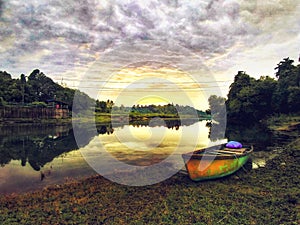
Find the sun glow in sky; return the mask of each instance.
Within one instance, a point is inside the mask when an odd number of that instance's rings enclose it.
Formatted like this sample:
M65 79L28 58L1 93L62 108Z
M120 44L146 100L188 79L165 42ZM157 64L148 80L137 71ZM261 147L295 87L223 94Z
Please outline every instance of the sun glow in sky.
M172 103L168 101L168 100L161 97L157 95L158 96L153 95L149 95L149 96L144 97L138 100L137 103L137 104L142 105L152 105L150 104L159 105L166 105L170 103Z
M300 1L274 0L191 0L160 1L154 0L105 0L101 1L87 0L83 1L65 0L30 0L26 1L0 0L0 70L7 71L14 77L18 77L23 73L28 76L36 67L60 84L62 80L70 87L77 88L95 97L104 83L106 88L122 88L136 81L133 77L141 77L137 70L144 70L145 65L125 70L127 66L139 62L154 61L171 64L170 71L157 69L142 72L144 77L151 73L176 84L185 91L190 98L196 99L196 93L186 90L187 83L179 86L178 71L189 74L206 94L206 98L211 94L219 94L226 96L230 85L239 70L245 71L250 75L257 78L263 75L274 77L274 68L284 57L289 57L295 60L298 59L300 38ZM129 78L111 79L107 74L115 74L120 71ZM108 81L120 81L119 85ZM170 92L169 96L175 95L174 91ZM183 78L182 83L190 80ZM155 84L162 88L163 84ZM137 84L142 88L142 84ZM109 90L104 90L108 94Z
M170 103L185 105L191 105L199 109L208 109L208 104L207 99L202 88L207 86L205 84L201 84L190 75L190 74L170 65L165 64L158 62L140 62L137 64L132 64L111 75L99 90L97 98L104 101L109 98L114 101L117 106L122 104L126 106L141 105L148 105L152 104L159 105L164 105Z

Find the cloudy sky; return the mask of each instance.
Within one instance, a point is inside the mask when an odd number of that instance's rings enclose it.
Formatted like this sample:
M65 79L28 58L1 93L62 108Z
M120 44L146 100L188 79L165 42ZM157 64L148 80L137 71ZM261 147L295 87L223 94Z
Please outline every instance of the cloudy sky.
M154 95L172 101L185 102L187 97L194 103L212 94L226 94L229 86L238 70L242 70L257 78L263 75L274 76L274 66L286 56L298 61L300 37L300 1L296 0L153 0L146 1L142 0L29 0L25 1L9 0L0 0L0 70L4 70L17 77L22 73L29 74L36 67L60 84L62 79L69 87L77 87L93 96L105 99L111 95L115 98L120 95L130 97L129 93L124 93L125 89L135 90L134 97L141 90L151 89L148 95ZM187 94L185 97L173 99L177 91ZM159 95L165 90L166 96ZM146 99L144 95L140 94L140 98ZM194 96L202 96L199 100ZM129 100L135 102L137 98ZM112 89L118 87L118 91Z

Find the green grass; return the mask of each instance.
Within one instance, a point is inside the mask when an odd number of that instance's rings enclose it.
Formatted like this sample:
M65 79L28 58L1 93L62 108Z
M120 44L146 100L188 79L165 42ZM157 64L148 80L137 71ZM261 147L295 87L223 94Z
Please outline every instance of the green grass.
M101 113L96 113L95 118L95 122L97 123L101 123L110 122L111 120L111 114L109 113L103 113L99 114Z
M0 117L0 126L8 124L56 124L58 125L72 123L72 119L71 118L57 119L39 119L21 118L14 118L2 120L1 119Z
M279 115L273 116L264 121L265 124L271 129L277 131L287 131L291 128L290 127L300 124L300 115L294 114L296 115L291 115L281 114Z
M87 112L86 114L84 113L73 118L57 119L41 119L41 120L26 118L19 118L7 119L2 121L0 117L0 121L2 125L7 123L11 124L18 123L42 123L53 124L72 123L72 119L73 120L83 123L95 122L96 123L107 123L111 122L111 114L109 113L101 113L97 112L95 113ZM131 121L143 121L148 120L152 118L159 117L165 119L171 120L186 119L196 119L191 115L180 115L180 117L174 114L151 113L130 113L129 116ZM118 114L114 113L114 118L121 117L128 117L128 114ZM201 119L210 119L212 118L208 115L209 116L198 118ZM93 118L92 115L96 115Z
M0 196L0 224L204 224L230 224L234 225L247 224L300 224L300 192L299 188L300 182L299 174L300 170L300 139L294 142L279 156L268 162L266 167L246 172L242 170L232 176L222 179L197 183L189 180L187 176L180 173L163 182L151 186L137 187L124 186L111 182L100 176L88 178L80 181L58 186L49 187L37 192L6 196ZM123 173L124 180L129 174Z
M249 224L282 224L287 225L300 224L300 137L285 148L278 156L267 162L266 167L253 170L241 170L231 176L221 179L202 182L193 182L186 175L179 173L165 181L154 185L141 187L133 187L116 184L100 176L92 177L66 184L49 187L39 191L29 193L6 195L0 196L0 224L140 224L197 224L209 225L228 224L232 225ZM124 179L130 175L124 172L120 175ZM278 125L287 119L283 118L278 120Z

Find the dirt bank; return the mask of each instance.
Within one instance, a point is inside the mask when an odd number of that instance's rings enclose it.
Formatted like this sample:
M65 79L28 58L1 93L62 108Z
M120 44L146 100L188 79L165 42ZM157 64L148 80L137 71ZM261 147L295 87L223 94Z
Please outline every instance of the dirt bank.
M259 224L299 224L300 200L300 181L299 177L300 167L300 139L297 139L276 157L267 163L266 167L254 170L245 169L227 178L197 183L190 181L186 175L179 173L164 182L150 186L140 187L132 187L116 184L100 176L89 178L81 181L48 188L37 192L18 195L0 196L0 224L7 224L143 224Z

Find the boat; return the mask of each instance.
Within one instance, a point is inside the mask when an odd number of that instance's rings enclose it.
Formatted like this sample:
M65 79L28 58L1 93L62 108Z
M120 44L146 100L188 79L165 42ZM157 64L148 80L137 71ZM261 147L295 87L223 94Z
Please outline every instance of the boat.
M183 159L189 176L191 180L195 181L199 181L220 178L234 173L240 169L248 160L250 155L253 150L253 146L243 146L239 148L230 148L226 147L226 144L222 144L202 149L187 153L182 154Z

